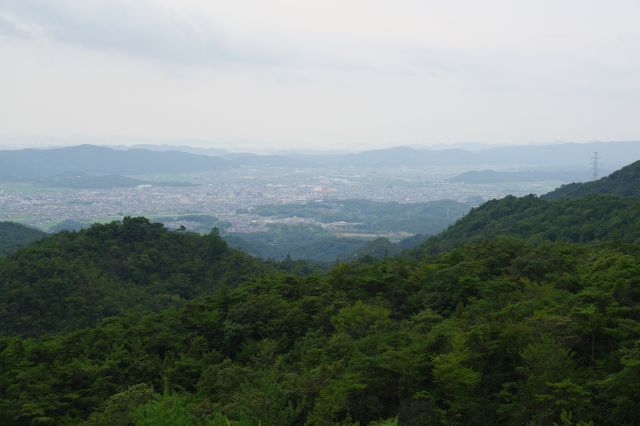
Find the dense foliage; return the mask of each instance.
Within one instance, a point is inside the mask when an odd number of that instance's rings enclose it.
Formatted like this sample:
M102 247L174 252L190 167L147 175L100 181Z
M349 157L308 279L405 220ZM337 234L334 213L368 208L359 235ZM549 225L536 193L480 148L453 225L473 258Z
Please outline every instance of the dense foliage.
M15 425L289 425L555 425L640 425L640 199L593 195L582 198L550 201L532 196L491 201L473 211L410 257L388 257L398 247L383 239L374 240L359 251L360 262L338 264L324 275L309 274L308 265L289 259L278 265L259 261L229 248L215 230L204 236L182 230L174 232L140 217L49 237L0 260L0 424ZM306 275L285 272L305 269Z
M162 224L152 223L144 218L126 218L121 222L94 225L79 232L60 232L0 260L0 334L36 335L92 325L101 318L127 312L157 310L209 292L221 285L236 285L250 276L269 271L274 271L274 267L228 247L216 231L204 236L187 232L169 232Z
M582 198L550 201L532 195L520 198L509 196L499 200L490 201L473 210L441 234L427 240L426 247L429 252L443 251L460 244L494 237L500 235L510 235L541 240L576 242L584 243L603 240L626 242L640 242L640 200L633 198L624 198L594 195Z
M0 339L0 424L70 424L85 421L89 425L166 424L248 425L489 424L604 424L631 425L640 423L640 251L637 245L586 246L563 243L533 243L515 239L503 238L465 246L436 257L419 261L392 259L371 264L341 264L324 276L299 277L277 274L252 280L236 288L218 287L209 297L155 313L106 319L94 328L36 340L7 337Z
M23 247L46 236L45 232L19 224L11 222L0 222L0 256L9 254L17 250L18 248Z
M165 216L154 217L152 221L162 223L170 229L178 229L182 226L186 228L187 230L200 233L209 233L211 229L218 228L222 234L227 228L232 226L230 222L221 220L215 216L203 214L193 214L189 215Z
M225 240L232 246L252 255L267 259L283 260L288 257L295 259L302 259L325 264L333 264L337 259L344 260L351 260L355 252L368 242L360 238L345 238L339 237L317 225L305 224L270 224L267 231L247 233L228 233L224 235Z
M554 200L565 198L576 198L585 196L591 194L601 194L640 198L640 161L637 161L611 174L596 181L584 183L574 183L563 186L545 195L544 198Z

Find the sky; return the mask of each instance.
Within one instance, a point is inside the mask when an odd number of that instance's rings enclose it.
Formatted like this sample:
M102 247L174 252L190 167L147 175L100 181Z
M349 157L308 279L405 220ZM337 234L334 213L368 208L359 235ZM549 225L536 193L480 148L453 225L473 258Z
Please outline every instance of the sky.
M22 143L38 145L52 140L165 142L256 149L359 149L401 145L434 145L467 143L502 144L550 143L555 141L640 140L640 3L636 0L321 0L0 0L0 146Z

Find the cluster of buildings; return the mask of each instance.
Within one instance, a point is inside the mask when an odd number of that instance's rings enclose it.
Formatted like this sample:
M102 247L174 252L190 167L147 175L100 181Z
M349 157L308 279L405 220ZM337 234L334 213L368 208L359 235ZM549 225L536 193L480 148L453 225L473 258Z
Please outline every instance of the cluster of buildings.
M0 220L16 221L45 228L68 219L89 222L119 218L126 215L147 217L192 214L209 214L231 223L233 230L239 232L252 232L266 229L269 220L251 215L250 208L261 205L302 203L331 199L366 199L375 201L409 203L448 199L463 201L498 198L508 194L520 195L547 192L553 186L523 183L508 185L470 185L450 183L437 174L425 172L353 170L317 171L313 170L265 169L243 170L224 173L201 174L193 178L194 186L171 186L145 185L133 188L120 188L88 190L56 188L0 182ZM294 222L302 219L290 218Z

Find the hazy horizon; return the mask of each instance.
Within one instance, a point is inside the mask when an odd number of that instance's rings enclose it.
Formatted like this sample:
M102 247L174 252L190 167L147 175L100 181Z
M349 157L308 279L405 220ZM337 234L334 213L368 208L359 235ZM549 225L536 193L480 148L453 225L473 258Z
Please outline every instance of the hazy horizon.
M26 136L0 137L0 150L37 149L50 149L88 145L92 145L119 149L142 148L149 147L158 148L162 147L173 148L191 148L204 150L255 153L260 154L313 153L355 153L396 148L411 148L423 150L452 150L477 151L487 149L503 147L518 147L572 145L631 143L640 143L640 140L615 140L605 141L599 140L577 141L553 141L526 143L509 143L497 144L474 142L422 144L391 144L373 145L361 144L338 147L330 146L291 146L274 143L266 144L262 141L234 140L225 141L196 138L187 138L167 139L143 137L139 138L118 136L110 137L102 137L83 135L76 135L65 137L54 137L45 135Z

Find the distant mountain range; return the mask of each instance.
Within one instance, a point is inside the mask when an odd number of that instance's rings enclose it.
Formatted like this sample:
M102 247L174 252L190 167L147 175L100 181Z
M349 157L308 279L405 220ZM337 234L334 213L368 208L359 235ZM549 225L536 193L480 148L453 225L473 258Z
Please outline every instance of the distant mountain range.
M640 142L632 141L629 142L600 142L579 144L575 143L494 147L472 151L459 149L443 149L439 150L410 147L397 147L368 151L352 154L318 155L292 155L299 158L326 165L368 167L396 167L463 166L544 167L556 167L561 166L588 169L590 158L597 151L602 159L602 167L612 170L629 163L629 159L640 159Z
M130 147L122 146L111 146L111 148L118 149L141 149L155 151L180 151L198 155L219 156L230 154L231 152L223 149L194 147L190 146L172 145L144 144L137 144Z
M18 180L44 178L70 172L78 172L90 174L105 175L115 174L120 175L129 175L198 172L227 170L236 166L222 158L192 154L179 151L155 151L139 149L118 150L90 145L81 145L72 147L49 149L44 150L32 149L0 151L0 179Z
M594 152L599 152L602 162L601 167L610 170L620 167L634 159L640 159L640 142L599 142L597 143L516 146L495 147L477 150L449 149L432 149L409 147L397 147L353 153L324 154L320 153L289 153L281 155L267 155L248 153L233 153L225 150L164 145L139 145L131 149L115 149L90 145L82 145L63 148L10 150L0 151L0 179L30 179L48 177L69 172L78 172L96 175L132 175L221 171L239 167L315 168L332 167L388 168L401 167L419 168L461 166L467 167L554 168L564 167L570 176L575 170L589 170L589 161ZM524 175L489 176L485 171L483 176L464 176L489 183L502 180L525 179ZM564 174L545 176L551 179ZM533 177L540 178L540 173Z
M623 166L636 159L640 159L640 141L618 142L568 143L559 144L494 147L473 152L477 160L489 164L505 165L510 167L535 165L544 166L574 166L580 169L589 169L589 162L594 152L598 152L602 160L601 167L610 170L614 170Z
M304 158L295 158L283 155L269 155L246 153L229 153L221 156L221 157L237 166L246 167L266 167L289 168L301 168L322 167L321 163L314 161L312 157L306 159Z
M551 144L547 145L527 145L494 147L475 150L455 149L433 149L403 146L352 153L323 154L319 153L298 153L292 152L282 156L291 160L303 160L312 164L321 166L374 168L387 167L410 167L417 168L439 166L464 166L473 167L484 166L517 167L523 168L532 167L565 167L571 170L589 170L589 161L594 152L598 152L603 161L601 165L604 169L613 170L629 163L629 159L640 159L640 141L616 142L608 142ZM268 156L257 156L254 160L267 160ZM233 161L232 156L225 157Z

